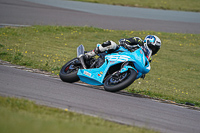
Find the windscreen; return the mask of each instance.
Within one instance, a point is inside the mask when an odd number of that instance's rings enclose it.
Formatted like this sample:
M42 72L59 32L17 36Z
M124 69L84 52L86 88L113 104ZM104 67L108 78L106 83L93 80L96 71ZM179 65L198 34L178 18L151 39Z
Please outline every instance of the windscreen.
M80 57L78 56L83 55L85 50L84 51L84 46L81 44L77 49L77 57Z

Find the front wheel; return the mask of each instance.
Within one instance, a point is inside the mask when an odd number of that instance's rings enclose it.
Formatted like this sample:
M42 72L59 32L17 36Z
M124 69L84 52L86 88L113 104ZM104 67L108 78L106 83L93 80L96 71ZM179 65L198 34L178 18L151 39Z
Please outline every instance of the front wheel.
M129 69L129 70L123 73L117 72L114 73L105 80L104 85L104 89L107 91L112 92L116 92L121 90L127 87L132 84L135 80L137 76L137 72L135 70L131 69Z
M77 75L78 70L81 68L81 65L78 58L75 58L65 64L60 71L59 75L61 80L65 82L69 82L70 83L74 82L79 81L79 77Z

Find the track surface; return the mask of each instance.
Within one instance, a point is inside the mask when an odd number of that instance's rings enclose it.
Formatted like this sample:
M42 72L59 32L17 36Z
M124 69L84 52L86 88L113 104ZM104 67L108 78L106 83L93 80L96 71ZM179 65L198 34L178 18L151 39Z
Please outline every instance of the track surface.
M0 94L5 95L22 97L34 100L41 104L44 104L49 106L58 107L64 109L66 108L73 111L99 116L104 118L110 120L131 125L143 126L159 130L163 132L184 133L199 133L200 129L199 125L200 121L200 111L192 110L169 104L160 103L149 99L135 97L123 95L121 94L111 93L98 89L87 87L82 86L75 84L71 84L62 82L61 80L34 73L23 71L18 69L0 65Z
M62 82L58 79L28 72L5 66L0 65L0 93L1 95L22 97L34 100L41 104L62 108L68 108L69 110L102 117L114 121L132 125L144 126L165 132L182 133L200 133L200 111L192 110L168 104L160 103L147 99L106 92L100 89L96 89L75 84L70 84ZM77 11L74 9L67 9L59 7L52 7L52 5L43 5L35 3L32 3L20 0L0 0L0 23L5 24L34 25L32 24L57 25L74 25L83 26L85 25L99 27L112 29L143 30L150 30L170 32L196 33L200 33L199 22L184 22L180 20L177 21L169 17L170 20L166 21L161 18L154 19L144 18L137 18L137 16L128 17L116 16L108 16L102 13L101 15L88 12ZM75 5L71 5L70 7L75 7ZM185 17L188 18L187 14Z
M103 28L125 30L150 30L167 32L190 33L200 33L200 13L169 11L158 10L135 8L126 7L103 5L95 4L78 2L74 2L58 0L28 0L24 1L20 0L0 0L0 24L11 24L34 25L62 25L91 26ZM36 3L25 2L27 1L31 1ZM45 5L37 4L38 3L46 4Z

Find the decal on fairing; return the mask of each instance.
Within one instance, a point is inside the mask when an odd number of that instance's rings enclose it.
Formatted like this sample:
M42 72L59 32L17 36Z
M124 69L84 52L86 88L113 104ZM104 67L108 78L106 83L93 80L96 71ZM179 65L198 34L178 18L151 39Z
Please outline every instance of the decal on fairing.
M114 61L110 61L111 64L114 64L116 62Z
M145 64L146 60L145 61L145 56L143 54L143 64Z
M90 77L91 77L91 73L87 72L88 71L84 71L84 74Z
M100 77L101 77L103 73L101 70L100 74L97 75Z
M131 56L123 55L108 55L110 56L106 56L106 60L107 59L110 61L123 61L121 62L127 61L132 58L129 57Z

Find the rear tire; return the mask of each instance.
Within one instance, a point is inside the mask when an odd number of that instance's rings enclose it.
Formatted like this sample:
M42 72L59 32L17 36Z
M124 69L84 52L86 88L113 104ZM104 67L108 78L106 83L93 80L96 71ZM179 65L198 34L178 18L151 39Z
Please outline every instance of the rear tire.
M77 75L78 70L81 68L81 64L77 63L79 62L79 59L77 58L75 58L65 64L60 71L59 75L61 80L65 82L70 82L68 83L76 82L80 80L78 76Z
M113 74L106 79L104 83L104 89L107 91L112 92L116 92L126 88L127 87L132 84L135 80L137 76L137 72L135 70L131 69L129 69L129 70L123 73L120 73L120 75Z

